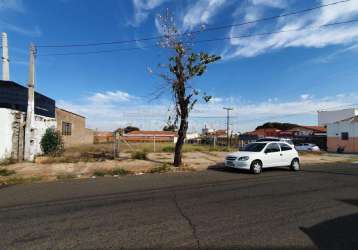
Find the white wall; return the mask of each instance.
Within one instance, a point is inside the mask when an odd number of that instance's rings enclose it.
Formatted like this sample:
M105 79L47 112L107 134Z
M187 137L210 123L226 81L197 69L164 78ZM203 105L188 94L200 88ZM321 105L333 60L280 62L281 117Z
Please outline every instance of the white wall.
M4 108L0 108L0 161L11 157L12 149L12 144L13 128L12 128L14 120L14 111L9 109ZM42 152L40 143L43 136L47 128L52 128L50 127L56 128L56 122L55 118L50 118L36 115L34 124L35 130L35 145L36 151L35 149L36 154L41 154Z
M358 109L352 108L348 109L346 109L331 111L318 111L318 125L320 126L324 126L330 123L331 123L343 120L358 115Z
M35 154L37 155L42 153L41 146L41 140L47 128L56 128L56 119L54 118L50 118L42 116L36 115L35 116L35 121L33 126L35 127L35 145L36 149Z
M358 122L344 121L340 121L342 122L338 122L332 123L327 125L327 137L336 137L340 138L342 132L348 132L349 136L349 138L356 137L358 137Z
M4 108L0 108L0 160L3 160L11 157L12 145L12 127L14 119L13 116L12 111L9 109Z

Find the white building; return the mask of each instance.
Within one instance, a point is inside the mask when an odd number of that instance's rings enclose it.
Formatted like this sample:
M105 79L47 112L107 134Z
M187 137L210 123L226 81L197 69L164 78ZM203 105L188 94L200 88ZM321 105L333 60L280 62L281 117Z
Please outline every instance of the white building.
M339 121L358 115L358 109L356 108L348 108L350 109L345 109L330 111L318 111L318 125L321 126L327 126L327 124L333 123Z
M342 152L351 153L358 153L358 116L355 116L339 121L334 122L327 125L327 150L331 152L335 152L341 150Z
M31 46L30 50L29 71L28 88L11 81L10 82L9 57L8 42L6 33L2 33L2 80L0 82L0 161L9 158L17 160L33 160L36 155L41 153L40 141L47 128L56 127L55 108L55 101L34 91L35 83L35 47Z
M47 128L56 127L55 108L55 101L38 93L34 93L35 101L33 119L30 132L31 134L28 139L25 135L27 115L28 99L28 88L11 81L0 81L0 160L9 159L21 160L25 159L25 142L28 141L31 148L31 156L26 160L32 160L34 156L41 153L40 141Z

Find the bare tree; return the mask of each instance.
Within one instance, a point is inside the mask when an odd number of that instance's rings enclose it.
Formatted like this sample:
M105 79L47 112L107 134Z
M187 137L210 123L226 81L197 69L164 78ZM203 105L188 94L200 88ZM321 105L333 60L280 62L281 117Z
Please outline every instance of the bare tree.
M193 79L202 75L206 72L208 63L210 64L220 59L220 56L215 55L211 55L205 52L198 53L193 51L193 32L180 33L176 27L173 16L168 11L163 15L159 15L159 23L162 29L163 35L160 44L161 47L169 50L169 63L160 65L165 71L159 74L166 84L165 88L170 87L173 99L173 109L174 115L173 124L176 125L179 121L178 138L175 148L174 166L179 167L182 163L182 150L188 127L188 121L189 115L197 102L202 98L206 102L210 102L211 96L201 92L190 84ZM168 120L172 120L170 116Z

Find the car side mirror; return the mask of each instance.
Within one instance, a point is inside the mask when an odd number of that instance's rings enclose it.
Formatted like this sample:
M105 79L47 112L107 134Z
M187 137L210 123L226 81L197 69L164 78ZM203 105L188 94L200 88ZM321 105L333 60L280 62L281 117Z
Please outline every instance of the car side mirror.
M270 150L265 150L264 152L265 154L270 153Z

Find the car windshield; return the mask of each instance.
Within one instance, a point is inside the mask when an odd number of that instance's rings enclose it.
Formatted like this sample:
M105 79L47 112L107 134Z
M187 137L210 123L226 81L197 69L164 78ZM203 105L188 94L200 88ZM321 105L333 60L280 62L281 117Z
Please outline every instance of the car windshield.
M263 150L263 149L266 145L266 143L253 143L246 145L241 151L255 152L259 152Z
M264 138L256 140L257 142L270 141L280 141L280 139L274 138Z

